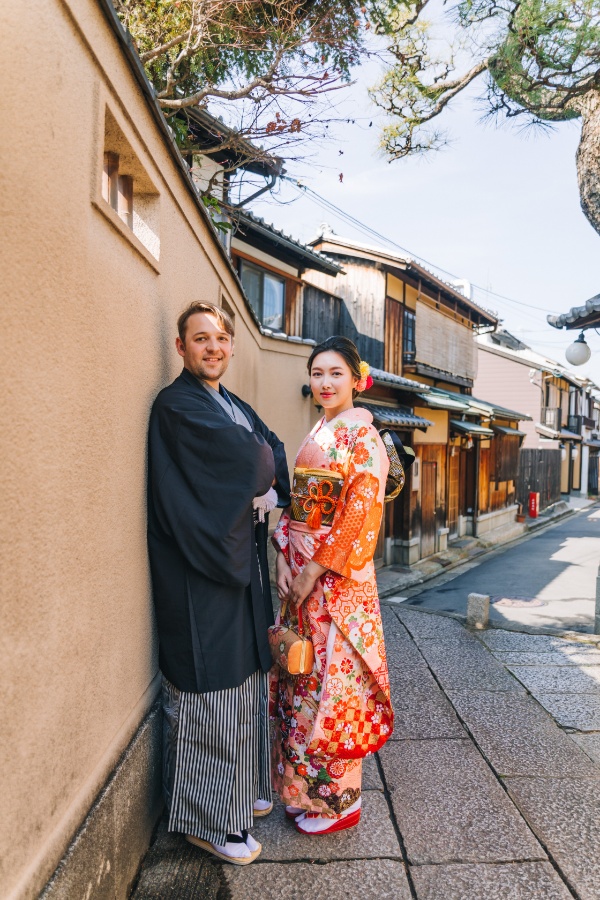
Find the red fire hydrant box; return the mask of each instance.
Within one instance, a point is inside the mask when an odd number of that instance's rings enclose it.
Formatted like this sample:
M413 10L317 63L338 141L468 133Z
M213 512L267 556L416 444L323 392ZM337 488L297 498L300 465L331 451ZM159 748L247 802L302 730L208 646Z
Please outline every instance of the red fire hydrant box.
M537 518L539 514L539 499L540 495L539 492L529 492L529 501L528 506L529 516L533 518Z

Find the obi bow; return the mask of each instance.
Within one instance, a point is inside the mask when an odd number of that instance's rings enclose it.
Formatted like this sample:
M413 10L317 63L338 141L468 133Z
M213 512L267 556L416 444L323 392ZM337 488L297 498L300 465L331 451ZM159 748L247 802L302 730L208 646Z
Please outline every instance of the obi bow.
M303 507L307 515L306 523L310 529L317 529L321 527L322 515L328 515L334 511L336 504L335 497L331 496L333 492L333 485L331 481L327 480L323 480L317 483L310 484L308 488L308 496L303 502Z

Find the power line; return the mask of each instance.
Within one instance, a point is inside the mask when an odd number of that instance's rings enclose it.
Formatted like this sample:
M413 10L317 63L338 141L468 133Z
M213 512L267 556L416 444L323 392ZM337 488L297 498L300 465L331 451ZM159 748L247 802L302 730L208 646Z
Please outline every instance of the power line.
M334 213L362 232L371 236L393 247L414 260L437 272L442 273L453 280L461 280L454 274L436 265L413 253L390 238L380 233L320 195L311 188L301 183L290 176L283 176L284 180L290 183L300 194L307 195L322 208ZM472 283L472 287L489 297L494 298L523 307L546 313L548 313L547 309L499 294L491 290Z

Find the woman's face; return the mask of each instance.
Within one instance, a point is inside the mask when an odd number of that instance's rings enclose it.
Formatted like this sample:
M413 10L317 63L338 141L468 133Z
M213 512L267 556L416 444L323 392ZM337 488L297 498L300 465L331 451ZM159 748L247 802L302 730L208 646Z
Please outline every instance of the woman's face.
M310 376L310 385L315 401L328 413L334 414L353 407L353 391L359 380L352 372L348 364L340 354L330 349L318 354L313 361Z

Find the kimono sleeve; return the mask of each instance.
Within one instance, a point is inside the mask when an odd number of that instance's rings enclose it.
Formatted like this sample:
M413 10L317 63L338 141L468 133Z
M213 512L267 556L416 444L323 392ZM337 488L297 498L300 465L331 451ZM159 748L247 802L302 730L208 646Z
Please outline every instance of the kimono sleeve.
M343 577L354 578L373 558L382 517L382 496L381 485L387 474L387 457L381 449L381 443L376 431L371 425L360 429L359 435L349 455L349 463L341 500L333 520L330 532L313 557L313 561Z
M284 444L275 433L271 431L250 406L234 394L235 399L243 408L245 412L251 419L254 428L265 440L272 449L275 465L275 483L274 488L278 497L278 507L283 508L287 507L291 502L289 469Z
M252 501L255 496L265 493L273 480L274 468L273 453L263 437L238 425L225 423L219 413L177 402L160 401L155 404L150 423L149 446L151 463L149 486L153 508L163 530L176 544L190 566L212 580L227 584L246 585L250 583L252 540Z
M275 549L283 553L289 565L289 527L290 517L287 508L281 515L272 537L272 541Z

